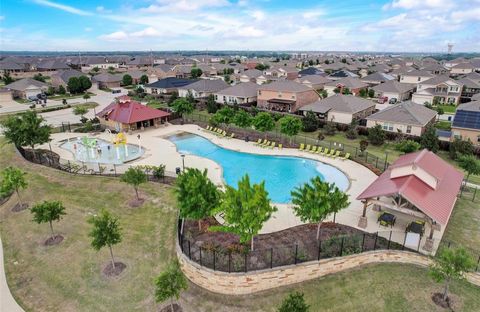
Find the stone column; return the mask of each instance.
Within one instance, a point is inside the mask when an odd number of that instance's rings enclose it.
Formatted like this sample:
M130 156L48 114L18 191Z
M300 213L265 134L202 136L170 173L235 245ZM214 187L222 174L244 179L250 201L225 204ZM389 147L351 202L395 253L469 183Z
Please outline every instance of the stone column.
M366 215L366 211L368 203L368 201L365 201L364 203L362 216L360 216L358 224L358 227L366 229L365 228L367 227L368 223L368 221Z

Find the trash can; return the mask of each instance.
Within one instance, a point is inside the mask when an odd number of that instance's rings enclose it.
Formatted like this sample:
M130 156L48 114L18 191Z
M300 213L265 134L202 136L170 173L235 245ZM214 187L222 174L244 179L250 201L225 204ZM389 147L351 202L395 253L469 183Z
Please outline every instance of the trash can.
M181 172L181 168L180 167L176 167L175 171L178 176Z

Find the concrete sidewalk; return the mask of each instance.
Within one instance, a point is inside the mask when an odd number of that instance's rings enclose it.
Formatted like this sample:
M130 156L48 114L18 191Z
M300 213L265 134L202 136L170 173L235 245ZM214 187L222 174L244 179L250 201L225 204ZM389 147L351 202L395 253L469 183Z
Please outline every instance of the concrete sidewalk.
M3 248L2 242L0 237L0 312L25 312L17 303L13 297L9 289L6 279L4 267Z

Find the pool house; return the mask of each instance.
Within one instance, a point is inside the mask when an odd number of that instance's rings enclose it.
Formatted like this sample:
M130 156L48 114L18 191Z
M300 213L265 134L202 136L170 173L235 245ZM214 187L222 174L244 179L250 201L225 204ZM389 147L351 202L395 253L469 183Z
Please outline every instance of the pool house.
M372 227L367 223L374 221L378 223L378 228L392 230L393 235L399 237L391 239L404 244L412 249L431 253L435 253L452 212L464 177L462 173L433 153L425 149L424 150L402 156L396 161L357 197L363 204L363 213L359 220L358 226L362 228Z

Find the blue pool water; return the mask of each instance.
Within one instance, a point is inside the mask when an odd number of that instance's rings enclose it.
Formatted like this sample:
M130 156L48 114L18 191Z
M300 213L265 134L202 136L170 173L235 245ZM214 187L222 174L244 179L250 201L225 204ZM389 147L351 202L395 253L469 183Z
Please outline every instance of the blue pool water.
M197 135L184 133L168 137L177 147L177 149L180 153L191 154L210 159L222 166L224 179L227 184L237 188L237 183L245 174L249 175L251 182L258 183L264 180L266 188L272 201L276 203L287 203L291 202L291 197L290 192L296 187L308 181L315 176L319 176L324 180L330 183L335 183L338 188L344 191L348 188L349 184L348 178L341 171L334 167L317 161L298 157L276 156L272 156L238 152L220 147L209 140Z

